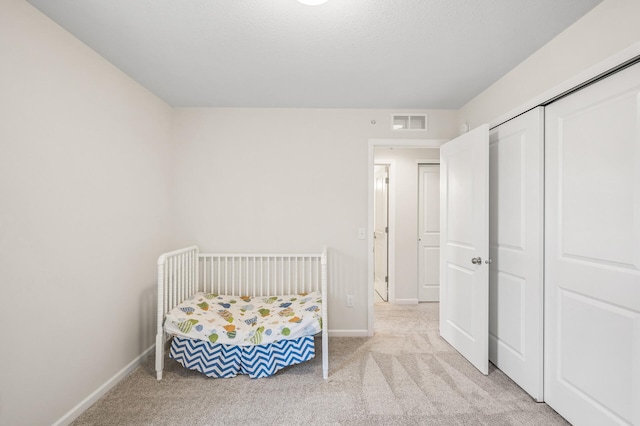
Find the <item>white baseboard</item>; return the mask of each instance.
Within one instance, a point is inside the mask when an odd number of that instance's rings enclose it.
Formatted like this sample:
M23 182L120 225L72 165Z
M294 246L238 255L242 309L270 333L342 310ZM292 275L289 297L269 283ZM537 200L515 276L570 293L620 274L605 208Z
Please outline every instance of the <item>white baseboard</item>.
M391 304L400 305L416 305L419 303L418 299L393 299L395 300L391 300Z
M330 337L366 337L369 335L367 330L365 329L361 329L363 330L329 330L328 332Z
M146 350L108 380L102 385L69 411L53 424L53 426L64 426L68 425L72 422L99 399L123 379L129 375L133 370L141 364L143 360L149 353L155 349L155 345L153 345Z

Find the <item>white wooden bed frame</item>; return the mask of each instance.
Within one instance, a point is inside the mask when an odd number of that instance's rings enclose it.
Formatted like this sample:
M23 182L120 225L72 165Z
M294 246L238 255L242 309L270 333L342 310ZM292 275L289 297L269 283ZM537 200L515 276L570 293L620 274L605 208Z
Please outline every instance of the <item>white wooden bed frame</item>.
M184 300L199 292L215 293L223 295L256 297L284 295L321 290L322 298L322 344L323 378L328 379L327 260L327 249L319 254L209 254L199 253L198 246L193 246L162 254L158 260L158 296L156 354L156 368L157 380L161 380L164 364L164 353L167 337L163 327L165 316L168 312Z

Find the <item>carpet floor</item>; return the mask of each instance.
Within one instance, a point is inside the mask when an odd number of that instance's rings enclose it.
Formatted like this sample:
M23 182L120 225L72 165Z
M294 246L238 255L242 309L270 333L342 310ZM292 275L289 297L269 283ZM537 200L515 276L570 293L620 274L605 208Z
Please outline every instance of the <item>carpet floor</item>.
M184 369L172 360L166 358L163 381L156 381L153 356L149 356L142 365L75 420L74 425L301 425L306 424L341 425L568 425L565 420L544 403L537 403L502 372L491 365L489 376L482 375L438 335L438 303L428 303L412 306L377 303L375 307L375 336L367 338L330 338L330 375L327 381L322 379L320 340L316 340L316 358L308 362L287 368L268 378L256 379L240 376L230 379L210 379L198 373Z

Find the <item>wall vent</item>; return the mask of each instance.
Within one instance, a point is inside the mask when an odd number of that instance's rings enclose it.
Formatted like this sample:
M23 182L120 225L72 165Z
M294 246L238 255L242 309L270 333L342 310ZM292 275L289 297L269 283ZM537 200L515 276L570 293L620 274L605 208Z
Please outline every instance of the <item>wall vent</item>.
M399 131L414 130L423 131L427 130L427 114L393 114L392 118L391 129L395 131Z

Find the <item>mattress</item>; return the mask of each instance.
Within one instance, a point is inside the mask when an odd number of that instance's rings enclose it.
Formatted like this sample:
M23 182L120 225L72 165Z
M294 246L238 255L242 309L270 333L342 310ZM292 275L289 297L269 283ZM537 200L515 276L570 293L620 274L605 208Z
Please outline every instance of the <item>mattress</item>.
M170 350L170 356L186 368L197 371L209 377L220 378L229 378L234 377L238 374L246 374L253 378L260 378L270 376L285 367L313 359L315 355L314 336L306 336L291 340L283 340L278 342L260 345L246 346L215 344L206 341L196 340L180 337L174 337Z
M208 293L197 293L174 308L165 317L164 330L171 335L213 343L242 346L264 345L284 340L292 340L316 334L322 330L321 308L322 300L320 291L295 295L275 296L268 297L226 296Z

